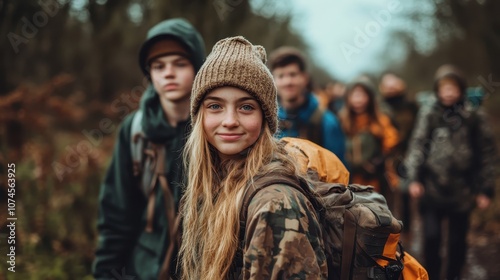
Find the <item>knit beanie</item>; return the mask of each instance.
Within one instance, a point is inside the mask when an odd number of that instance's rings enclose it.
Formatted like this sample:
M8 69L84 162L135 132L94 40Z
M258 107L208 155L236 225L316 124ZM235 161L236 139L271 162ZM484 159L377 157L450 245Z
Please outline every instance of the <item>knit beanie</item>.
M194 120L199 110L200 104L207 93L219 87L229 86L238 88L247 92L255 98L260 104L263 111L264 117L268 124L272 133L276 132L278 126L277 107L278 109L277 96L277 91L271 74L265 64L266 60L266 53L264 47L257 45L253 45L242 36L223 39L216 43L208 57L195 78L191 96L191 117Z

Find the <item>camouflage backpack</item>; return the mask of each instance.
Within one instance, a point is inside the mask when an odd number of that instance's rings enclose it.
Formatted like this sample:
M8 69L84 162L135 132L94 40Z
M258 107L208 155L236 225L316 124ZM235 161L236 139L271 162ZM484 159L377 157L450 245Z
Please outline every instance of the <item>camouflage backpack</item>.
M240 242L244 243L244 236L248 207L253 197L261 190L268 186L275 184L285 184L298 190L306 196L315 207L319 214L328 265L329 279L398 279L402 276L404 257L405 253L399 243L399 238L402 227L402 223L393 217L383 196L373 191L373 187L354 184L347 185L345 178L349 173L334 154L307 140L288 138L283 138L287 150L292 156L297 157L303 168L307 168L307 178L297 177L290 177L276 173L268 174L264 176L255 178L253 184L249 185L243 197L240 215ZM336 166L338 174L331 176L324 170L332 166ZM412 259L418 269L425 271L417 262ZM240 249L236 258L242 258ZM242 249L244 244L239 244Z

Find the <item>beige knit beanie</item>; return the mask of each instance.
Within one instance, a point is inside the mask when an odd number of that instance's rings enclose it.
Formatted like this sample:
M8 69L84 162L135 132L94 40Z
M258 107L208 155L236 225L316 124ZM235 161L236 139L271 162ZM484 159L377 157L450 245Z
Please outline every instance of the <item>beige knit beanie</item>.
M214 46L210 54L196 76L191 95L191 117L194 120L199 110L200 104L207 93L217 88L225 86L232 86L248 92L260 103L266 120L272 133L276 132L278 126L277 107L278 109L277 96L277 92L273 78L266 65L266 56L265 49L261 46L253 45L247 40L241 36L237 36L220 40Z

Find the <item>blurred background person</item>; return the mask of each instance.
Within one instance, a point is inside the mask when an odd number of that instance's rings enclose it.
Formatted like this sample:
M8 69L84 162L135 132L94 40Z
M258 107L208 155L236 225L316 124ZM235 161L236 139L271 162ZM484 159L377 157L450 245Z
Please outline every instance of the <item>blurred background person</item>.
M419 112L416 126L411 139L408 157L406 161L410 183L409 188L410 195L415 198L420 198L419 203L423 224L425 266L431 279L441 279L442 258L440 254L442 235L442 221L447 220L448 235L446 247L448 259L444 279L461 279L461 273L466 261L467 239L470 215L475 206L481 209L488 207L493 196L495 184L495 166L497 162L496 148L491 129L481 108L475 110L465 106L466 92L466 81L460 69L450 65L444 65L436 71L434 89L437 99L433 105L422 107Z
M295 137L307 139L331 151L344 163L345 143L345 138L339 121L335 115L329 111L321 108L317 99L311 90L310 78L307 72L306 60L303 54L298 50L294 48L285 46L277 49L271 53L269 63L278 91L279 111L279 117L280 121L279 128L278 137Z
M375 190L387 196L388 192L388 183L385 177L385 160L387 156L398 143L398 134L387 115L381 113L376 101L376 90L372 82L367 77L362 77L347 86L344 106L341 110L339 114L343 129L346 135L346 159L351 175L350 183L356 183L370 185L374 186Z
M339 81L329 82L326 86L321 92L322 93L317 95L320 102L320 106L331 111L337 116L340 110L344 104L344 97L346 88L345 84Z
M410 137L414 126L418 108L415 102L409 100L407 86L404 80L396 74L391 72L387 72L380 78L379 90L386 109L390 111L391 119L395 128L398 130L399 142L396 146L387 162L387 177L394 187L395 195L394 204L392 206L402 220L404 225L403 232L410 232L411 220L410 198L408 192L408 182L403 162L404 157L407 152Z

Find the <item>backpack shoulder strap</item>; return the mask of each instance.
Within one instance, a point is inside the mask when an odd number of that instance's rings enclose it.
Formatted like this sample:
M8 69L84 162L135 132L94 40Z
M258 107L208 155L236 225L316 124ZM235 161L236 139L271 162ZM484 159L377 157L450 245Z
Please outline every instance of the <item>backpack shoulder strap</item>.
M269 186L277 184L284 184L289 186L298 190L302 193L305 193L303 188L301 187L301 183L299 177L293 177L278 173L270 173L263 176L260 176L254 179L247 187L243 194L241 206L240 211L240 224L244 230L246 224L248 208L254 196L261 190Z
M133 162L133 168L134 176L140 176L140 187L147 199L146 217L147 218L145 232L153 232L154 209L156 201L156 187L158 183L162 189L165 207L165 212L168 224L169 234L170 241L166 251L163 263L159 272L159 279L166 279L170 276L172 260L174 256L174 250L178 248L179 240L179 230L181 222L181 217L177 213L175 207L175 201L166 177L164 165L167 156L165 145L156 145L148 141L144 134L142 125L143 111L139 109L133 117L131 128L131 154ZM147 154L147 158L145 158L144 154Z
M354 258L355 251L356 235L356 230L357 228L356 223L356 219L353 214L353 213L349 211L345 211L344 214L343 240L342 251L341 274L340 280L349 280L351 277L351 272L352 262Z
M133 164L133 172L134 176L139 176L142 172L143 152L145 144L145 136L142 127L143 111L139 109L135 114L132 119L131 132L131 153Z
M284 184L296 189L308 197L309 197L301 184L306 183L305 180L297 177L288 176L281 173L275 172L256 177L252 182L250 182L244 192L240 205L240 214L239 245L231 268L230 275L239 275L243 264L243 252L245 240L245 231L249 205L257 193L261 190L269 186L277 184Z

